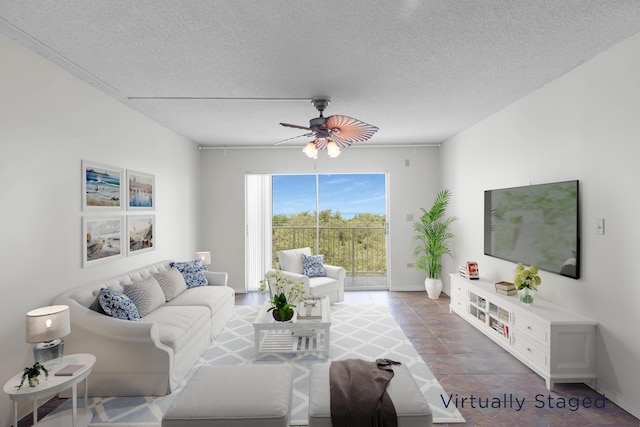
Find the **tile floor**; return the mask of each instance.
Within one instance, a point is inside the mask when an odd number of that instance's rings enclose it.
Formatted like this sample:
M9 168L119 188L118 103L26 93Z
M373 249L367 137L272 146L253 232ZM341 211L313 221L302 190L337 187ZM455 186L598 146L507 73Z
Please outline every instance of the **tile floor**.
M437 300L431 300L422 292L353 291L345 293L345 304L385 304L394 315L396 320L446 391L460 402L462 398L467 398L464 407L457 405L467 422L463 424L452 424L448 426L488 426L495 427L534 426L539 427L588 426L629 426L640 427L640 421L608 400L602 409L581 407L574 411L570 410L573 401L599 398L599 394L583 384L558 384L551 393L546 388L544 380L455 314L449 314L449 298L444 294ZM476 408L470 407L469 398L473 396L485 406L486 398L492 403L495 396L501 398L505 396L526 400L521 410L516 412L516 403L511 407L478 409L478 401L473 403ZM259 305L265 300L265 294L254 292L236 295L236 305ZM61 403L60 399L54 399L39 410L40 418ZM19 421L19 427L31 426L31 415ZM558 408L561 398L567 402L565 408ZM536 395L541 395L545 406L536 399ZM552 400L553 408L549 408L549 396Z
M513 402L513 408L470 408L467 400L464 407L457 405L467 422L447 425L452 427L461 426L489 426L493 427L536 426L540 427L587 426L640 426L640 421L608 400L604 409L598 409L581 407L574 411L570 410L569 399L594 399L601 396L584 384L558 384L551 393L546 388L544 380L480 332L456 315L449 313L449 297L444 294L437 300L430 300L424 292L353 291L345 293L345 304L386 304L405 333L448 394L460 399L473 396L482 399L505 396L526 400L520 412L515 410L517 405ZM236 296L236 304L262 304L265 294L249 293ZM558 408L561 397L567 402L565 408ZM537 395L541 395L546 407L535 400ZM553 408L549 408L549 395L552 400Z

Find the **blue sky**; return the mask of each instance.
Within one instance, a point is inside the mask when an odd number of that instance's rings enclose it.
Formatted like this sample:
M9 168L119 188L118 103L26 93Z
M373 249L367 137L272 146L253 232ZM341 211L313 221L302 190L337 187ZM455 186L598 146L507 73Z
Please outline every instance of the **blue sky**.
M319 174L319 207L321 211L331 209L333 213L339 211L342 217L347 219L352 218L355 214L364 212L385 215L385 174ZM315 175L274 175L272 179L272 194L273 214L283 214L288 215L308 211L313 212L315 208Z

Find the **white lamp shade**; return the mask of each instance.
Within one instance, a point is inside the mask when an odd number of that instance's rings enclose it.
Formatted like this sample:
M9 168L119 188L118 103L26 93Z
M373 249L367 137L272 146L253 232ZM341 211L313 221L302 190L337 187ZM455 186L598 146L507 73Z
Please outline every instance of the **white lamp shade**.
M70 333L70 318L69 307L66 305L54 305L35 309L27 313L26 318L26 342L31 343L36 343L49 342L65 336Z
M335 158L339 156L340 154L340 149L338 145L333 141L329 141L327 144L327 148L328 156L331 158Z
M314 142L310 142L304 147L303 151L308 157L313 159L317 159L318 149L315 143Z
M196 258L202 260L203 265L207 266L211 264L211 253L208 251L202 251L200 252L196 252Z

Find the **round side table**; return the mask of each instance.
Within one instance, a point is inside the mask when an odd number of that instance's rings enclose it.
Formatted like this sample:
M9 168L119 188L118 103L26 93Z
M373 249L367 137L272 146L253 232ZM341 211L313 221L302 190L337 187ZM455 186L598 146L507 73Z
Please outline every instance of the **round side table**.
M63 411L55 415L55 425L87 426L91 420L91 413L88 409L88 388L87 379L96 360L95 356L90 354L71 354L63 357L60 365L49 372L48 378L35 387L30 387L26 381L21 389L15 388L20 384L22 373L17 374L6 382L3 389L14 403L14 426L18 426L18 416L17 412L18 402L31 400L33 404L33 425L38 425L37 412L37 401L41 398L53 395L72 387L72 411ZM77 405L77 384L84 380L84 410L78 411ZM56 373L70 365L83 365L73 375L63 376L57 376Z

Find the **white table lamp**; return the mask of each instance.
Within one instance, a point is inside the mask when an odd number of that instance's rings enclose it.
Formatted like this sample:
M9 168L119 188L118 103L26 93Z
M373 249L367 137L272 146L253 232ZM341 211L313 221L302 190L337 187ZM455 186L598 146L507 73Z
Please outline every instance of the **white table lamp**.
M26 316L26 342L36 344L33 349L34 357L34 361L43 364L49 361L61 360L63 354L64 342L61 338L70 334L70 314L68 305L56 305L39 308L29 311Z
M211 263L211 253L208 251L199 251L201 252L196 252L196 258L201 260L206 270Z

